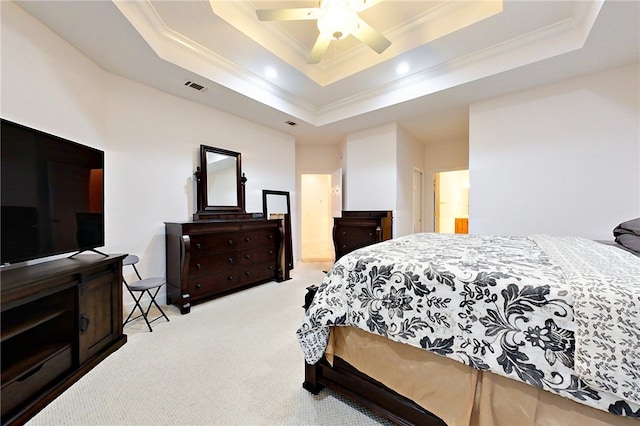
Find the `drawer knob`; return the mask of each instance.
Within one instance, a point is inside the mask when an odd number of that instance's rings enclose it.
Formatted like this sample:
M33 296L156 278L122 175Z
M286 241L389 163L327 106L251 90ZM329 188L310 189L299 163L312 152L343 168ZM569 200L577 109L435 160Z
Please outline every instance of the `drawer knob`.
M249 254L245 254L245 258L248 259L252 258L251 257Z
M196 284L195 286L197 289L201 289L202 285L201 287L201 284L197 283L199 284Z
M233 279L233 276L228 276L227 280L228 279L230 281L234 280Z
M250 240L250 237L246 237L245 240L247 242L251 241Z
M196 243L195 245L196 249L200 249L201 248L201 244L200 243Z
M233 259L232 258L228 258L228 262L231 264L233 264Z
M274 269L273 266L268 266L269 271L270 270L273 270Z
M342 235L346 235L346 231L344 231L343 230Z
M245 273L246 276L249 276L250 274L249 270L248 272L247 270Z
M373 233L369 233L369 237L372 237L373 235Z
M273 239L273 235L269 234L268 237L271 241Z
M273 254L273 250L269 250L268 252L269 254Z
M228 242L229 245L233 245L233 240L231 239L229 239Z
M195 267L197 268L195 269L200 269L201 268L201 264L200 263L196 263Z

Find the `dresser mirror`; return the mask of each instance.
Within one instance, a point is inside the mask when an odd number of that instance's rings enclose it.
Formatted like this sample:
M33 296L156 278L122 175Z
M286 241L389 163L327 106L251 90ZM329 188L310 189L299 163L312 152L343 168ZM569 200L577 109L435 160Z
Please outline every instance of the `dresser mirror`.
M241 159L240 153L219 148L200 145L200 166L195 174L198 182L198 212L209 212L226 211L233 212L244 212L244 201L242 184Z

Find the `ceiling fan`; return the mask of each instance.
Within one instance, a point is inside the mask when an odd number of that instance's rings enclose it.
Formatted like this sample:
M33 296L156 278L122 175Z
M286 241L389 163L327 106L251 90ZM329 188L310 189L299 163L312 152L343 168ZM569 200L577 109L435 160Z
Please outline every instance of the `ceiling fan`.
M256 10L257 16L260 21L284 21L307 20L316 20L319 34L306 63L313 64L319 63L332 40L341 40L350 34L352 35L378 53L382 53L391 43L390 41L360 18L357 13L373 6L383 0L321 0L318 8L265 9Z

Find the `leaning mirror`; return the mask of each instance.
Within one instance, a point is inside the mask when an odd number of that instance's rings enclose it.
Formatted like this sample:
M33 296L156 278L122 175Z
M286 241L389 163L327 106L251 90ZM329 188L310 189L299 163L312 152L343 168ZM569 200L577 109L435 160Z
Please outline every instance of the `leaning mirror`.
M201 145L200 154L200 180L198 205L199 211L237 211L244 212L244 201L242 196L241 173L241 154L237 152Z
M290 271L294 266L292 245L291 226L290 197L289 192L285 191L262 190L263 206L263 216L267 219L278 219L282 220L282 234L283 240L280 265L283 280L290 280Z

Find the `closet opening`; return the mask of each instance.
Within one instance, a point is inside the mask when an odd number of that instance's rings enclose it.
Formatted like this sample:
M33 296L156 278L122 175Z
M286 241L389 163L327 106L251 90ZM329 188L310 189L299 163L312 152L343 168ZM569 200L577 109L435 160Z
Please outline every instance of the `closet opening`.
M469 208L469 170L457 170L434 173L434 231L440 233L453 233L468 234Z

